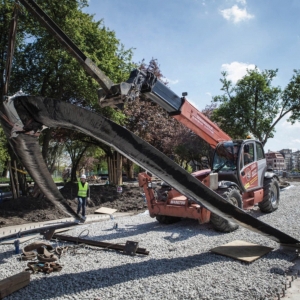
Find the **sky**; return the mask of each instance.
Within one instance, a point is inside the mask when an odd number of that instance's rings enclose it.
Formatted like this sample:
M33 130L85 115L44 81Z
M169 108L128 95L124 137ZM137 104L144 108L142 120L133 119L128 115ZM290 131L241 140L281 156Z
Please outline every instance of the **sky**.
M246 74L246 70L257 66L259 70L278 69L278 73L273 84L284 89L292 77L294 69L300 69L300 0L294 0L150 0L89 0L89 7L84 10L94 16L94 20L103 20L103 24L111 30L115 31L116 36L125 47L134 49L133 61L137 63L144 59L147 63L153 58L157 59L162 73L169 83L169 87L180 97L183 91L188 93L187 99L200 110L210 104L213 96L222 95L220 78L222 71L227 71L230 79L235 82ZM276 151L284 149L300 150L299 122L293 125L285 120L278 123L274 138L268 140L264 151Z

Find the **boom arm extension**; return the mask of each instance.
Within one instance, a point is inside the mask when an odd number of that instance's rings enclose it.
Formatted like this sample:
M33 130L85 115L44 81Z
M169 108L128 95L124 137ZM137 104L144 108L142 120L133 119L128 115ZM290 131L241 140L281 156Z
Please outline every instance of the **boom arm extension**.
M119 98L123 99L132 100L140 94L156 103L166 110L169 114L194 132L214 148L216 147L219 142L231 140L230 136L223 131L214 123L190 103L186 99L185 97L180 97L177 95L164 84L160 81L157 78L153 73L136 70L131 72L130 77L126 82L120 84L129 84L132 86L126 95L112 96L108 95L104 98L105 91L101 89L98 92L101 106L113 106L117 98L117 103L120 103Z

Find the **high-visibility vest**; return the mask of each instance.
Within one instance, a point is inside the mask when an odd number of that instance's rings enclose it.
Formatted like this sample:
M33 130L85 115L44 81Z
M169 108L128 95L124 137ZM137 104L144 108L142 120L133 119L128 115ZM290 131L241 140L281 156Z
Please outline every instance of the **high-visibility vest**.
M81 182L78 182L78 196L81 197L87 197L88 185L88 184L86 181L83 187Z

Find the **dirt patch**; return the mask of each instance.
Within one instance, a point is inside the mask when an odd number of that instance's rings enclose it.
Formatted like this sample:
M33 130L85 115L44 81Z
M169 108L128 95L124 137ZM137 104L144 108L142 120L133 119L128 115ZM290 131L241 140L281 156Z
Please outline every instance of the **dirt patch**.
M0 203L0 228L2 227L27 223L45 221L65 218L66 216L56 209L56 207L49 201L45 198L39 199L30 196L26 197L21 197L15 200L7 200ZM140 213L148 208L141 195L142 190L137 186L137 182L130 184L122 185L122 193L118 193L116 187L111 185L90 185L90 196L91 200L88 204L86 210L86 214L93 214L96 209L103 207L115 208L119 212L129 212ZM77 208L77 203L75 199L76 195L76 184L68 183L59 190L68 201L69 204L75 212ZM281 187L284 187L288 182L299 181L299 178L285 178L281 180Z
M0 227L15 225L33 222L37 222L65 218L66 216L56 209L54 205L44 197L43 199L39 199L29 196L25 197L21 197L15 200L7 200L0 203ZM90 199L91 199L87 205L86 214L93 214L96 209L103 207L115 208L119 212L131 212L138 213L146 210L147 206L142 197L141 196L141 189L134 184L122 185L122 193L118 193L116 187L111 185L90 185ZM59 190L68 201L69 204L75 212L77 208L77 203L75 199L76 184L68 183Z

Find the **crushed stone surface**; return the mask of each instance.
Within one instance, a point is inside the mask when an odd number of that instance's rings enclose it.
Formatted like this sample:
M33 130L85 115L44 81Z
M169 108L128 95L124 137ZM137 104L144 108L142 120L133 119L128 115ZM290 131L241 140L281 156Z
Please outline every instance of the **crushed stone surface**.
M277 295L286 281L285 272L293 265L292 260L296 257L295 253L281 250L278 244L266 237L241 227L234 232L225 234L214 231L210 224L199 224L194 220L186 220L170 225L164 225L151 218L147 213L143 213L133 216L78 226L67 233L72 236L93 239L99 241L124 244L129 240L138 242L140 247L150 251L149 255L141 255L129 256L117 251L56 241L50 241L53 246L69 246L68 252L61 257L59 263L64 266L60 272L32 274L30 284L26 287L12 294L5 299L126 299L207 299L215 300L248 299L277 299ZM294 182L291 187L281 192L281 198L278 210L270 214L262 214L257 207L248 213L271 225L295 238L300 239L299 221L300 215L300 183ZM273 248L275 249L252 263L247 263L212 253L210 249L235 240L241 240ZM23 271L26 267L27 261L18 261L19 255L15 254L14 245L0 245L0 280ZM21 244L22 248L33 241ZM113 228L117 221L118 229Z

